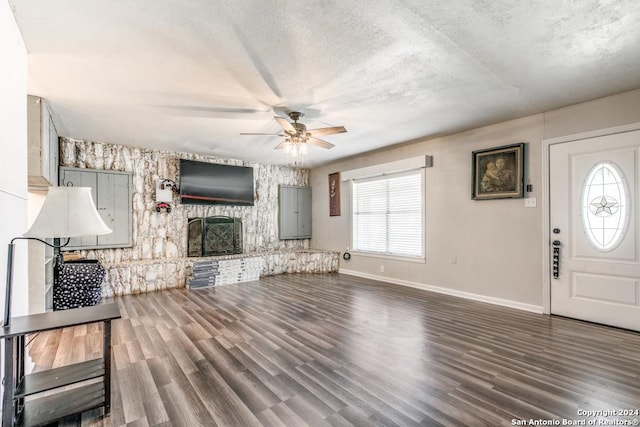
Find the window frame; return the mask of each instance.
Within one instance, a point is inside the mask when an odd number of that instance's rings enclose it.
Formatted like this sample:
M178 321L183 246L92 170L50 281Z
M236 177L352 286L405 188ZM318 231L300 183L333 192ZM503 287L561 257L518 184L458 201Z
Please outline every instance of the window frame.
M425 171L424 167L408 170L398 172L388 173L356 179L350 180L350 195L351 201L350 224L350 252L359 256L377 258L396 260L409 262L422 263L426 263L426 192ZM360 250L354 247L354 227L356 208L355 209L356 199L356 191L354 185L358 182L381 180L410 175L420 174L421 198L420 204L421 212L420 226L421 255L417 256L369 251Z

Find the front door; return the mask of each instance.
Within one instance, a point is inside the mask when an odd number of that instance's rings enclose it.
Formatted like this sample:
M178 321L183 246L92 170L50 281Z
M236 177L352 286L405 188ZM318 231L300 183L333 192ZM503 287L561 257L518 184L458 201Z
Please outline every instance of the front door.
M640 331L640 264L638 230L638 167L640 159L640 130L550 145L550 230L549 243L551 247L551 313L584 320Z

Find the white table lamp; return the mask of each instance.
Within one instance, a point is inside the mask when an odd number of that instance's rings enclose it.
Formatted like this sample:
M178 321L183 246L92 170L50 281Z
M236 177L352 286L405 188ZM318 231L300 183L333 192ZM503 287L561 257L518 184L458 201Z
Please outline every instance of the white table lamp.
M91 195L91 188L85 187L50 187L47 196L39 213L31 228L21 237L16 237L9 242L8 254L5 307L3 326L6 327L10 325L14 247L14 240L37 240L53 248L59 248L68 245L68 239L74 237L93 236L107 234L113 232L104 222L97 211ZM46 238L66 238L67 242L62 245L54 245L42 240Z

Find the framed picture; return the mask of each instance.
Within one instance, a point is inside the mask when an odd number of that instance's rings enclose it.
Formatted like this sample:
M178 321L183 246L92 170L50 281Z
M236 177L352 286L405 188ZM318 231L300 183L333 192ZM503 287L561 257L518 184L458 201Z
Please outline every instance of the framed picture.
M508 198L524 198L523 180L524 160L524 150L525 142L512 145L492 148L483 150L473 151L472 156L472 200L478 200Z
M329 174L329 216L341 216L340 207L340 172Z

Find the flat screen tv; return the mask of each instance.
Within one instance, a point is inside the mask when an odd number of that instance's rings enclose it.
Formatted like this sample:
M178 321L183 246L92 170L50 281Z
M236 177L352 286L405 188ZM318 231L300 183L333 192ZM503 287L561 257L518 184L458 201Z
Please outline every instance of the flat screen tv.
M181 203L186 204L208 205L213 204L254 206L254 191L253 168L202 162L180 159L180 189Z

